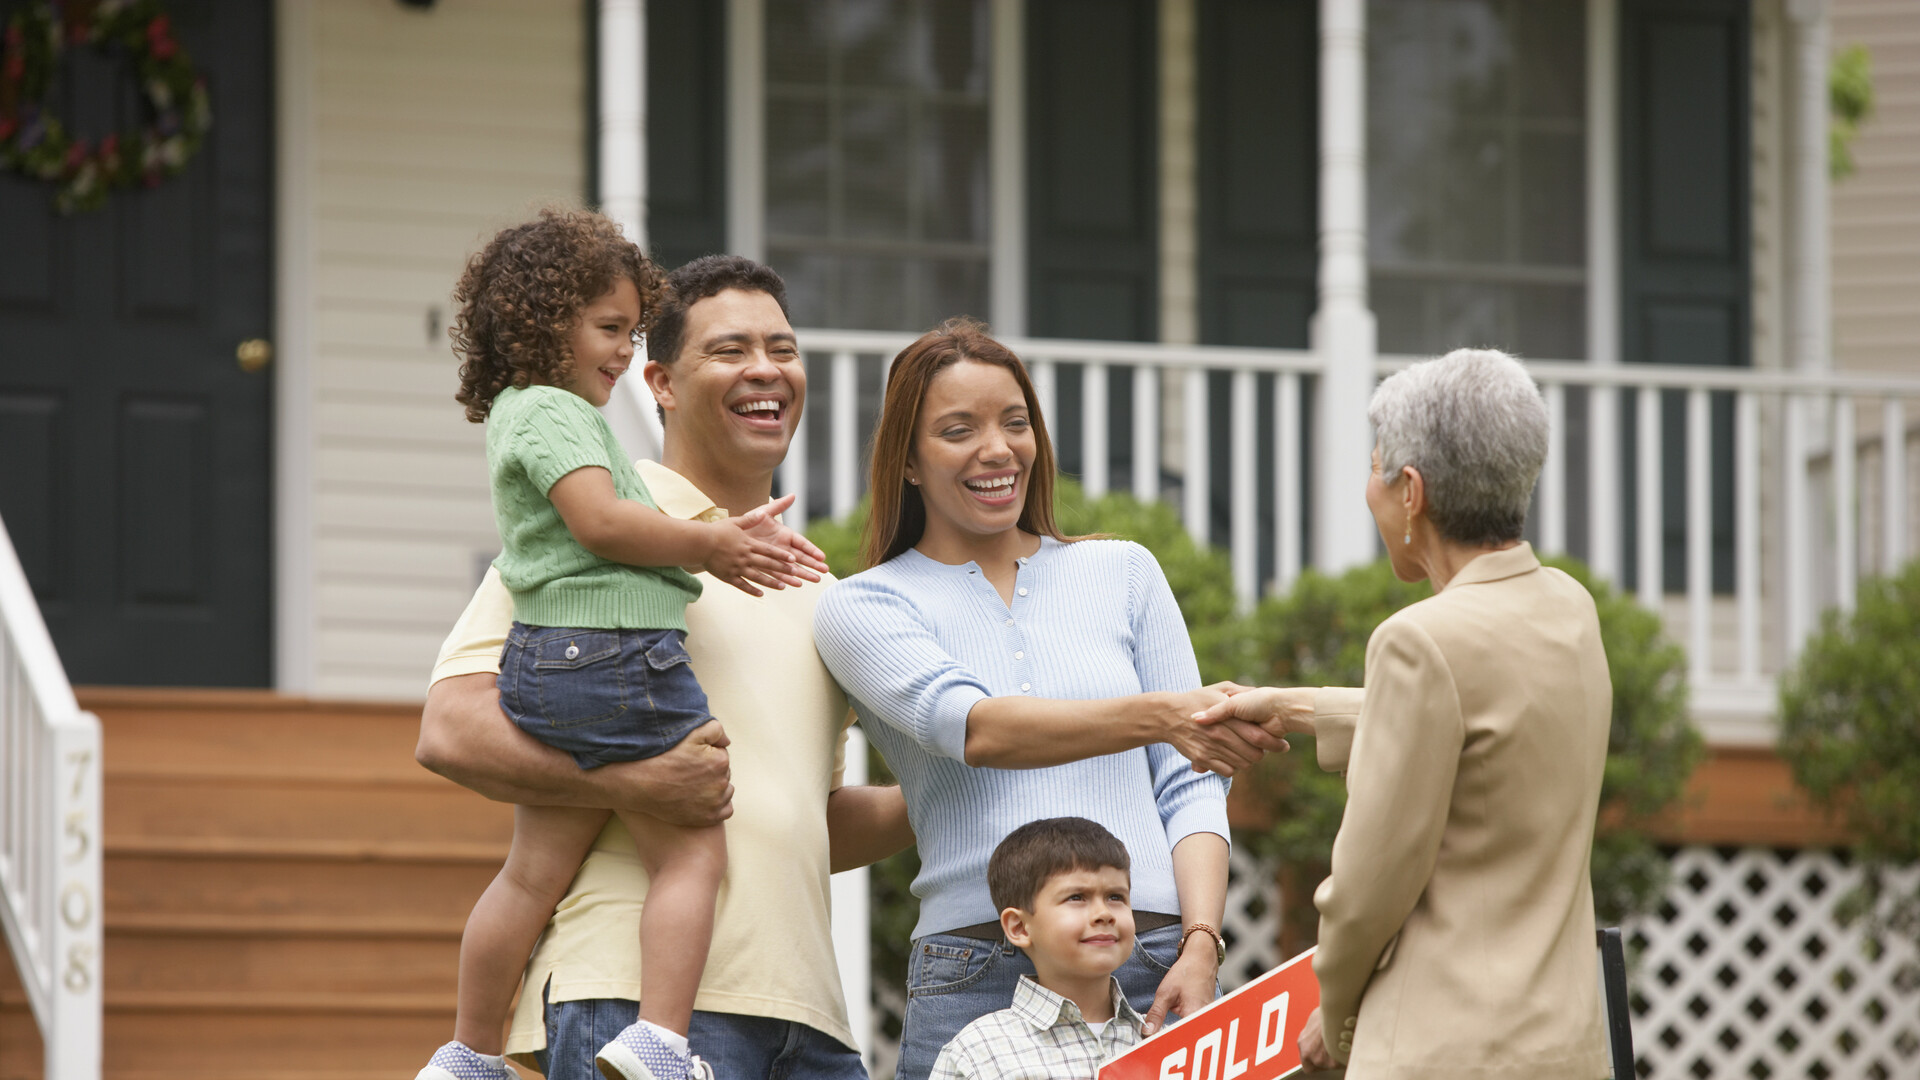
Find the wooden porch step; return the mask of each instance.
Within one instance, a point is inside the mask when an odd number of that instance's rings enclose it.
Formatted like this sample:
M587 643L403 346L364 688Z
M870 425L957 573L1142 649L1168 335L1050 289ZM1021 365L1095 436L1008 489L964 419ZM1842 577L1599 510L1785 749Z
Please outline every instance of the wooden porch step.
M171 849L159 852L119 846L109 847L114 869L105 882L109 926L131 926L138 920L205 919L224 926L247 920L269 920L290 927L302 921L350 921L359 926L366 917L395 918L403 913L408 921L459 924L496 872L506 850L501 844L462 848L458 859L441 844L431 851L387 850L382 858L334 858L315 850L233 851L207 845L190 852Z
M291 781L277 777L220 778L108 776L105 789L104 828L109 851L117 845L208 839L304 843L373 847L381 845L504 845L511 837L511 810L454 787L373 783Z
M460 933L471 906L499 868L511 835L512 812L426 772L413 761L418 707L309 702L255 691L81 689L79 697L103 721L105 1074L111 1080L340 1080L374 1077L408 1080L451 1033ZM11 964L0 977L0 1080L40 1080L39 1039Z

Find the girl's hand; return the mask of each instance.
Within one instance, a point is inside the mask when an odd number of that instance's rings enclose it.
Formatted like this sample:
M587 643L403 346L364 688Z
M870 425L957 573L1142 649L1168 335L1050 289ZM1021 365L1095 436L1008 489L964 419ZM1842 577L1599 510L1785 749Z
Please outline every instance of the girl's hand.
M789 494L731 520L738 527L757 539L773 543L791 553L793 565L787 583L797 586L805 582L822 580L819 575L829 571L823 552L801 534L777 520L777 516L792 505L796 496Z
M783 589L789 584L800 585L789 548L755 537L743 526L752 516L748 515L738 519L726 519L709 525L713 540L712 550L701 567L718 579L756 597L763 595L761 588Z

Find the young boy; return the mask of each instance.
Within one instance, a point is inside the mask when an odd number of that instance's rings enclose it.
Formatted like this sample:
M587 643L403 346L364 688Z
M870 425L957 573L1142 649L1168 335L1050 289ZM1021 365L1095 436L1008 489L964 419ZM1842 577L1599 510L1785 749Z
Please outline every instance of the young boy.
M1130 864L1125 846L1102 826L1081 817L1036 820L1013 831L997 847L988 863L988 883L1007 941L1026 952L1037 977L1021 977L1011 1007L974 1020L942 1050L929 1080L1092 1080L1102 1064L1140 1042L1143 1017L1130 1006L1112 973L1127 960L1134 946L1134 918L1129 904Z

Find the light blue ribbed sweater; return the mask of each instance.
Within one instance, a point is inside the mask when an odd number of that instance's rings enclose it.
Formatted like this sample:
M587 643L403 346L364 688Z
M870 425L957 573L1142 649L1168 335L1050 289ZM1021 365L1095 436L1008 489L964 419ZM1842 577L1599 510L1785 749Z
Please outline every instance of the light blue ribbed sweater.
M815 640L821 656L854 705L864 729L902 783L923 867L912 888L922 904L915 937L997 919L984 874L992 851L1013 828L1040 818L1075 815L1098 821L1126 844L1132 863L1132 905L1136 910L1179 913L1170 849L1188 834L1208 831L1227 838L1226 782L1211 774L1195 774L1186 758L1166 743L1039 770L969 768L963 760L967 714L984 697L1022 694L1051 699L1099 699L1149 691L1190 690L1200 685L1197 665L1175 599L1158 564L1144 548L1127 541L1089 540L1066 544L1045 538L1039 551L1021 564L1010 609L975 564L947 566L912 550L830 587L815 611Z

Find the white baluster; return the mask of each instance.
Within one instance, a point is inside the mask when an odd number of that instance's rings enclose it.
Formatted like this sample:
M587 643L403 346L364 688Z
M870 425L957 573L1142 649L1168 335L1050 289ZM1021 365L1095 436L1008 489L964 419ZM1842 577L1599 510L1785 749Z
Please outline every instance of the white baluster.
M1108 366L1103 363L1088 363L1083 365L1082 390L1082 482L1088 496L1098 498L1108 490L1108 423L1109 419Z
M1907 519L1905 411L1902 399L1890 396L1883 403L1883 554L1880 571L1888 576L1896 573L1904 562L1910 550L1906 533Z
M1560 554L1566 552L1566 458L1565 387L1556 383L1542 388L1549 421L1549 446L1539 482L1540 496L1540 511L1539 534L1543 553Z
M1043 415L1052 431L1058 422L1056 384L1056 370L1053 362L1046 360L1033 361L1029 360L1030 377ZM1056 440L1056 454L1058 449Z
M1596 386L1589 391L1589 469L1591 481L1588 503L1589 557L1592 570L1597 576L1618 586L1623 585L1622 526L1625 510L1620 479L1620 390L1609 386Z
M1695 388L1688 391L1686 445L1686 562L1689 629L1690 679L1695 687L1706 683L1711 669L1711 595L1712 509L1709 394L1705 389Z
M1142 502L1158 499L1160 476L1160 368L1141 363L1133 367L1132 492Z
M1761 565L1760 510L1761 467L1759 405L1758 395L1742 391L1736 399L1735 492L1736 589L1739 627L1739 669L1741 682L1751 684L1760 681Z
M1184 444L1185 472L1183 480L1183 518L1189 533L1202 544L1209 543L1210 520L1209 505L1210 499L1207 382L1207 372L1200 368L1188 368L1184 378Z
M808 416L803 408L797 419L788 452L780 467L780 484L782 492L794 494L796 500L783 516L784 521L796 528L804 528L810 517L808 470Z
M1276 375L1274 391L1275 435L1275 564L1278 590L1285 593L1299 576L1302 563L1303 504L1300 417L1300 376L1289 372Z
M1643 606L1657 613L1661 610L1664 589L1662 519L1661 401L1658 388L1643 385L1637 392L1638 425L1637 454L1637 509L1638 597Z
M1259 596L1257 530L1259 505L1256 482L1257 470L1256 450L1257 376L1250 368L1233 371L1231 389L1230 462L1230 552L1237 597L1243 609L1250 608Z
M835 352L832 362L830 465L831 481L830 503L832 516L838 520L851 512L859 498L859 482L857 464L858 423L858 364L854 354L847 351Z
M1783 440L1784 495L1783 503L1787 581L1785 595L1786 650L1789 663L1796 657L1813 625L1813 567L1808 468L1808 399L1790 392L1784 396L1785 430Z
M1835 394L1832 399L1833 418L1831 452L1833 485L1834 563L1837 606L1843 611L1852 611L1856 601L1858 556L1857 547L1857 530L1855 409L1853 399L1843 394Z

